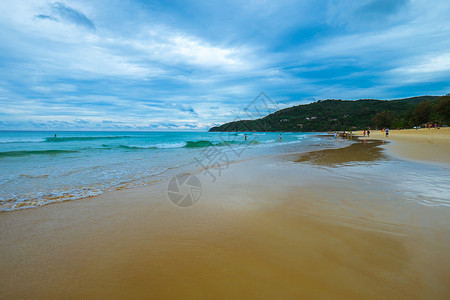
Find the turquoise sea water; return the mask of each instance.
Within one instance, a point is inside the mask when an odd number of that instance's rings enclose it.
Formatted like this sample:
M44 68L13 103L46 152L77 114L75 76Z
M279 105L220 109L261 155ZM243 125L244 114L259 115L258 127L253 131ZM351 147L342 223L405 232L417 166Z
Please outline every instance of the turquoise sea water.
M318 138L317 133L282 133L280 138L280 133L247 133L247 141L243 133L174 132L77 132L9 131L0 133L0 211L14 210L34 207L52 203L92 196L111 190L149 184L169 179L176 174L182 172L194 172L204 167L210 167L217 163L226 163L261 156L281 153L305 151L337 146L333 139Z

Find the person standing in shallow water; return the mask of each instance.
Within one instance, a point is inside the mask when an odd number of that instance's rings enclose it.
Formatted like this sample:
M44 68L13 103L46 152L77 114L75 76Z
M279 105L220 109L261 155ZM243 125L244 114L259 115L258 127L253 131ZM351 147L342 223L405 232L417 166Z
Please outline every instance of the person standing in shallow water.
M387 128L386 127L385 132L386 137L388 137L389 133L389 128Z
M247 141L247 134L245 134L245 141Z
M279 138L280 142L282 139L282 135L280 133Z
M371 136L370 135L370 130L367 130L367 137Z

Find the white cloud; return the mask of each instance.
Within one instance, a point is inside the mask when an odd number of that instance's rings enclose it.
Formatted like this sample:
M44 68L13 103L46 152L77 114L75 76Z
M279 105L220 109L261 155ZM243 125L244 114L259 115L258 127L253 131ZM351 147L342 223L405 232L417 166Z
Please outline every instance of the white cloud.
M450 53L446 53L444 54L438 54L434 56L428 56L419 60L421 62L417 64L412 65L399 68L395 70L408 75L420 73L432 73L444 71L450 71Z
M171 66L184 65L189 65L208 68L222 68L226 70L244 70L249 68L249 63L244 59L245 54L242 47L239 49L216 46L204 41L197 37L181 33L176 30L162 26L156 26L156 29L146 31L145 30L134 39L117 40L116 43L126 45L137 51L141 51L141 58L156 62L163 63Z
M214 3L190 2L168 5L157 2L119 1L60 0L64 5L54 5L58 0L17 0L0 2L0 33L7 42L0 45L0 101L7 120L27 119L66 121L76 118L94 123L114 119L115 125L138 126L160 123L167 128L175 124L188 127L197 122L198 126L228 121L260 92L265 90L271 97L290 103L326 98L389 97L398 93L409 97L411 83L426 82L421 91L432 93L443 90L443 81L450 76L449 57L450 42L449 1L435 1L432 6L425 0L400 1L393 4L387 0L297 1L231 1L227 7ZM163 124L169 118L177 121Z
M388 72L392 77L390 78L404 84L419 83L440 80L448 80L450 72L450 53L430 55L412 58L409 62L405 62L403 66L395 68Z
M53 85L40 86L36 86L32 87L32 89L40 93L49 94L56 92L73 92L77 90L77 88L75 85L69 84L51 84Z
M242 63L238 56L238 51L235 49L227 49L211 46L201 42L201 41L183 36L175 36L169 40L173 43L172 50L175 56L180 55L184 57L188 63L197 64L207 66L219 66L232 67L242 65Z

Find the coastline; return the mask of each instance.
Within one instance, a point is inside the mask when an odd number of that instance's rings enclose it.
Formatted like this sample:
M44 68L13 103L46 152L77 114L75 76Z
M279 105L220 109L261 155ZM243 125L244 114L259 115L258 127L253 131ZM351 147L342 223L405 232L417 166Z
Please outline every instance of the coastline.
M428 128L399 130L390 130L388 138L378 130L376 131L371 131L370 137L363 137L363 131L354 132L361 139L372 139L386 141L391 143L385 148L390 154L398 158L424 162L447 167L450 168L450 155L448 154L450 150L450 128L448 127L437 129L433 128L429 129Z
M422 204L439 198L434 194L427 199L415 189L422 179L412 177L415 173L428 177L427 185L444 188L440 195L450 188L440 174L448 174L445 169L392 159L380 152L379 147L366 140L368 155L361 157L361 148L353 147L315 151L311 153L250 160L232 165L215 183L203 177L202 199L190 208L178 208L167 199L167 183L106 193L95 197L49 205L38 208L0 214L1 244L0 274L3 278L0 296L9 299L74 297L129 298L133 297L176 298L285 297L323 298L396 299L444 299L449 292L450 272L449 207ZM412 174L407 179L398 177L405 169ZM398 143L390 143L385 149L389 152ZM390 139L401 143L392 130Z
M210 157L221 152L224 160L239 160L284 152L307 151L311 149L319 149L327 144L333 148L334 141L315 138L309 133L285 133L281 144L278 133L249 133L246 141L244 134L233 133L177 132L164 133L158 132L60 132L57 137L49 137L47 132L38 131L15 134L0 132L0 163L2 167L0 177L0 212L5 211L34 208L52 203L80 199L119 189L148 185L160 181L167 181L180 172L191 172L195 165L201 163L208 166Z

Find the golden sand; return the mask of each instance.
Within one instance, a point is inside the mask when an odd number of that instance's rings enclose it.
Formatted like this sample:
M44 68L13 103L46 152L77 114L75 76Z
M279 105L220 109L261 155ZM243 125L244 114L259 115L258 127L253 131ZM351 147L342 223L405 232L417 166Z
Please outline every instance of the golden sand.
M449 212L447 207L422 206L397 196L389 185L379 184L378 177L364 166L368 163L383 163L386 158L377 147L377 143L365 142L351 148L319 151L295 157L296 163L283 159L255 160L233 165L217 182L203 181L203 197L197 204L188 208L178 208L167 200L165 184L108 193L97 197L51 205L40 208L0 214L0 299L90 298L127 299L145 298L222 299L238 298L337 299L446 299L450 293L450 239ZM342 167L358 162L361 151L365 151L360 169L374 178L361 178Z
M400 130L390 130L387 138L381 131L371 130L370 139L376 139L392 141L394 142L388 148L389 152L397 157L429 162L436 164L445 164L450 167L450 127L442 127L444 128L437 129L433 128L429 129L428 128ZM356 132L355 134L362 136L363 132Z

